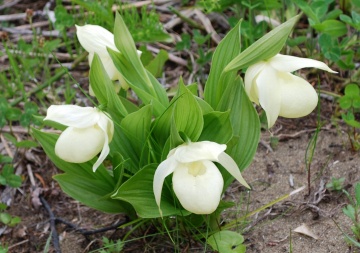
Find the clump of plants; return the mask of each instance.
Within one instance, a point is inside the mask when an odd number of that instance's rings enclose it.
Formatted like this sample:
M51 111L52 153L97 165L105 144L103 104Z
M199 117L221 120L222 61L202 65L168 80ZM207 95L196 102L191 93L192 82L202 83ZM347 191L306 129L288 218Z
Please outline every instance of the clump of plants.
M252 102L262 106L266 114L268 127L273 126L279 116L294 118L308 115L318 105L318 96L314 88L305 80L291 73L305 67L313 67L334 73L326 64L315 60L279 54L299 17L291 18L243 50L240 43L241 21L236 25L219 44L212 56L212 63L203 96L199 96L196 84L185 85L180 76L176 94L170 99L165 89L141 61L142 52L137 50L133 39L121 15L117 13L113 33L97 25L76 26L77 36L82 46L89 52L90 74L90 93L93 107L83 107L76 105L53 105L48 108L43 124L57 127L62 133L52 134L33 128L31 133L39 141L47 155L63 173L54 177L64 192L84 204L103 212L126 214L130 219L129 226L141 226L152 220L161 221L161 229L167 233L174 243L174 248L179 247L175 238L180 234L186 234L220 252L228 252L235 249L239 252L244 252L243 238L239 233L222 228L219 221L221 212L226 208L231 207L233 203L222 200L222 194L235 179L249 191L252 187L246 180L245 170L251 162L255 154L260 135L260 120ZM129 87L140 98L137 104L132 103L127 96ZM244 79L238 74L240 70L246 70Z

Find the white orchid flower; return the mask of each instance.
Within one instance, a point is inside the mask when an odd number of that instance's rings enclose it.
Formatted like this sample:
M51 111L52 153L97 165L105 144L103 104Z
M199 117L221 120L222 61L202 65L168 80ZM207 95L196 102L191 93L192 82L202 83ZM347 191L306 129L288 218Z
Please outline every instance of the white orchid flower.
M160 205L162 188L165 178L173 172L172 182L174 191L182 206L187 210L196 214L209 214L215 211L220 201L224 183L221 173L213 162L219 163L237 180L246 187L250 188L242 176L236 163L230 156L225 153L226 145L208 141L190 143L181 145L169 152L167 159L160 163L154 175L153 188L156 202L159 207L161 213Z
M95 53L98 55L107 73L111 80L119 80L120 84L126 90L128 86L125 80L121 74L117 69L114 64L107 50L109 48L117 52L119 52L115 45L114 40L114 35L103 27L96 25L90 25L78 26L76 25L78 39L83 48L89 53L89 63L90 67ZM94 94L90 85L90 94L94 96ZM142 51L138 51L139 56ZM121 87L115 87L117 89Z
M114 125L111 119L104 113L96 108L90 107L82 107L74 105L53 105L48 108L46 118L43 120L50 120L68 126L60 135L55 145L55 154L65 161L75 163L81 163L89 161L99 153L102 152L93 166L94 173L96 170L108 155L110 150L109 145L112 139L114 132Z
M296 118L305 116L311 113L317 105L318 100L318 96L312 85L305 80L290 73L303 68L312 67L324 70L333 73L337 73L329 68L325 63L311 59L296 57L279 54L265 61L261 61L249 67L245 74L245 89L251 101L261 105L266 113L269 128L273 126L278 116L289 118Z

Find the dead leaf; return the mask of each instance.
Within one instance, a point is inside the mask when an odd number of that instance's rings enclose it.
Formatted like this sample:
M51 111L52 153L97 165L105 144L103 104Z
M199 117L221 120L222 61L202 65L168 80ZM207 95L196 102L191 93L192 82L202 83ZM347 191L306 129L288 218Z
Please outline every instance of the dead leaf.
M42 189L40 188L36 188L33 192L32 190L31 197L31 201L35 210L38 210L41 205L42 207L42 204L39 197L42 192Z
M306 224L302 224L302 225L293 230L295 232L306 235L313 238L317 240L320 238L308 228Z

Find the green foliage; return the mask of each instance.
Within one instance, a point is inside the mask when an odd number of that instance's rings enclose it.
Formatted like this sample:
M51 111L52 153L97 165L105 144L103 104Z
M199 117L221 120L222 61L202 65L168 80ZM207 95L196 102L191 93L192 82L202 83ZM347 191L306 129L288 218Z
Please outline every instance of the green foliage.
M355 237L355 239L350 236L346 234L345 235L348 240L349 241L357 247L360 247L360 242L359 244L360 238L360 222L359 218L360 212L359 214L360 202L360 183L356 183L355 186L355 198L352 197L347 191L343 190L343 191L347 196L348 197L350 202L347 206L342 209L344 214L349 218L350 218L353 224L351 227L351 229Z
M7 244L3 245L4 244L0 243L0 253L7 253L8 252L8 248Z
M310 4L303 0L296 0L295 3L307 16L311 27L320 35L318 41L321 51L326 58L336 63L342 69L355 69L354 58L359 52L354 51L351 47L357 43L358 39L358 33L360 26L360 14L354 10L351 11L350 16L342 11L350 11L345 8L337 9L334 0L320 0L312 1ZM349 33L349 32L347 25L351 26L356 31Z
M194 56L196 57L196 64L197 64L201 67L203 67L210 62L212 57L213 53L212 51L208 49L207 45L209 44L209 39L211 38L211 34L210 33L206 35L202 35L201 31L197 29L193 29L192 31L191 29L191 34L186 33L182 33L181 36L181 40L177 42L175 47L177 50L184 51L188 52L190 50L195 52ZM192 69L197 69L197 67L195 66L188 66ZM200 67L200 71L201 73L201 69Z
M57 5L55 8L55 15L56 19L55 24L55 28L60 31L64 31L66 29L74 26L75 24L75 20L73 16L74 15L69 14L64 6L60 5Z
M121 11L122 16L135 42L172 42L172 38L164 29L159 21L159 16L153 7L149 12L146 5L141 8L140 14L136 8L128 8Z
M88 21L91 24L93 24L105 26L105 28L109 28L113 26L114 20L113 14L111 9L114 2L113 0L92 1L80 0L73 0L73 3L77 4L84 8L87 11L93 13L93 15L87 15Z
M113 199L122 200L128 202L135 208L136 212L140 217L145 218L156 218L162 216L167 216L179 214L186 213L187 211L173 205L174 201L170 188L163 187L161 205L162 215L160 214L158 206L156 205L155 198L153 191L153 181L154 175L157 165L153 164L150 164L139 171L123 184L119 187L117 191L111 196Z
M2 168L0 172L0 185L7 185L11 187L16 188L20 187L22 181L20 176L16 175L13 167L12 164L5 164ZM7 159L2 156L1 157L2 159L0 160L5 160Z
M341 191L343 188L343 184L345 180L345 178L341 177L343 178L335 178L333 177L330 182L326 184L326 188L327 188L334 191Z
M349 83L345 88L345 94L338 101L340 108L344 111L341 115L343 120L349 127L348 133L351 144L353 150L357 150L360 148L359 137L358 133L356 129L360 128L360 123L355 116L359 114L360 104L360 90L359 86L355 83Z
M7 208L7 205L3 203L0 203L0 223L1 223L7 226L13 227L17 225L17 224L21 222L21 218L17 216L11 216L9 213L5 212ZM1 251L1 247L0 249Z
M121 240L120 239L115 241L111 240L106 237L104 237L102 238L103 248L98 252L101 253L120 253L122 250L124 246L124 242Z
M147 51L146 47L142 47L141 50L143 52L141 56L141 60L146 69L151 73L154 77L159 78L163 75L163 70L165 63L168 59L169 57L168 53L164 50L161 49L158 54L154 57L151 52Z
M214 250L219 252L220 253L245 253L246 251L246 246L242 244L244 240L243 236L238 233L232 231L224 230L216 233L208 237L207 242Z

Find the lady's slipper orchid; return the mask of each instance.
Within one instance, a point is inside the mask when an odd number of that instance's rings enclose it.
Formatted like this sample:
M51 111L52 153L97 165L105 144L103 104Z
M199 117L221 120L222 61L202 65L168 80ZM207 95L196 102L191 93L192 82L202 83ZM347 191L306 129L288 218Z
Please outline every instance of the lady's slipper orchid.
M167 176L173 173L172 183L174 191L182 206L187 210L196 214L209 214L215 211L220 201L223 188L223 179L221 173L213 162L219 163L235 178L246 187L250 188L243 178L237 165L233 159L225 153L226 145L208 141L190 143L181 145L169 152L167 159L160 163L154 175L153 189L157 205L160 209L161 194L164 181Z
M299 69L309 67L313 67L333 73L337 73L329 68L326 64L316 60L279 54L265 61L261 61L249 67L245 74L245 89L251 101L261 105L266 113L269 127L273 126L278 116L289 118L296 118L308 115L317 106L318 98L317 93L310 83L301 78L290 73Z
M110 32L102 27L97 25L90 25L78 26L76 25L78 39L83 48L89 53L89 64L90 66L94 56L95 52L99 57L107 73L111 80L119 80L120 84L124 89L128 88L127 84L125 80L121 74L117 69L114 64L107 50L109 48L117 52L119 52L115 45L114 40L114 35ZM90 94L94 95L92 90L90 86ZM138 51L139 56L142 51Z
M88 107L82 107L74 105L53 105L48 108L46 118L43 120L50 120L68 126L61 134L58 139L55 146L55 154L62 159L68 162L77 163L87 162L101 152L99 158L93 166L94 173L96 170L104 160L109 153L109 143L112 139L114 132L114 126L112 120L105 114L96 108Z

